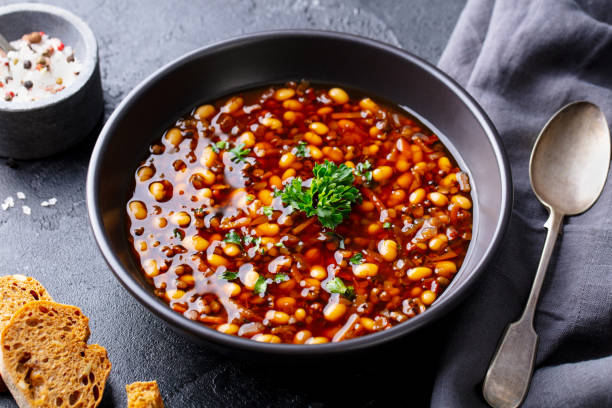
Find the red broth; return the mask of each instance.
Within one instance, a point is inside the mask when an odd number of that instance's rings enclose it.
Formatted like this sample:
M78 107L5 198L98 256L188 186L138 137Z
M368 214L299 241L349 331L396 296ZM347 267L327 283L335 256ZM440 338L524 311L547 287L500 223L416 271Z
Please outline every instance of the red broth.
M247 92L198 107L165 132L136 172L133 194L127 204L129 237L144 274L158 295L176 312L224 333L272 343L316 344L349 339L390 328L426 311L444 291L462 264L471 238L472 218L469 180L436 135L404 110L374 102L371 98L351 99L345 90L291 82L282 87L270 87ZM337 184L330 189L350 206L338 225L330 225L330 219L294 208L283 194L297 177L301 179L297 194L305 194L313 183L315 167L350 175L345 187L358 194L341 194ZM323 208L322 192L313 195L312 207Z

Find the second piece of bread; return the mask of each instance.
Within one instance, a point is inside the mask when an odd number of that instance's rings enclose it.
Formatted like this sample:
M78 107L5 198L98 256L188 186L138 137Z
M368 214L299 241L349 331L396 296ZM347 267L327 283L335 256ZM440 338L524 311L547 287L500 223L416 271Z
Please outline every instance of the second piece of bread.
M88 319L78 307L46 301L35 301L27 304L15 313L0 335L0 371L8 387L20 408L27 408L53 406L58 408L79 406L86 407L95 407L100 403L111 366L105 349L97 345L86 345L90 334Z

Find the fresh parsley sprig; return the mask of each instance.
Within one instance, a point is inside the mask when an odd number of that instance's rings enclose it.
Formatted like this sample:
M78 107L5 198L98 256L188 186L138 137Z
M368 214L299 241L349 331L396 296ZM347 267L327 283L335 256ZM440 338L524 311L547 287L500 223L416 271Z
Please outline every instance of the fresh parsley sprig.
M355 169L355 174L361 177L365 180L366 183L371 183L372 181L372 172L371 170L372 166L370 162L368 161L364 161L366 162L362 162L358 163Z
M344 164L338 166L331 162L326 160L324 164L316 164L313 170L313 177L310 181L310 187L306 188L302 187L302 178L295 178L279 193L283 202L295 209L305 212L308 217L317 216L320 222L324 227L333 229L342 222L345 217L350 213L352 204L361 200L361 195L358 189L353 186L354 177L352 169Z
M300 157L311 157L310 150L308 147L306 142L302 141L300 141L296 147L295 150L295 156Z
M229 146L229 143L226 141L220 141L211 145L212 150L216 153L217 153L221 152L219 151L225 149Z
M263 297L266 292L268 283L266 278L263 276L259 276L259 277L255 283L253 291L256 294Z
M230 281L237 279L239 274L237 273L239 272L227 271L226 271L221 274L221 278L225 280Z
M338 277L334 277L333 279L329 280L325 286L326 290L331 293L336 293L352 301L355 297L355 291L353 286L346 286L342 279Z
M353 255L349 260L351 264L358 265L362 263L363 263L363 256L361 253L357 253Z
M275 283L281 283L286 281L289 280L289 276L286 274L280 273L275 275L273 280L274 280Z
M232 230L226 234L223 240L224 242L229 243L235 244L241 246L242 246L242 239L240 235L234 230Z
M263 214L269 218L272 217L274 210L275 209L271 206L266 206L262 207Z
M244 162L246 161L246 157L250 154L251 150L252 149L245 149L245 147L244 143L240 143L228 151L235 156L230 159L234 162Z

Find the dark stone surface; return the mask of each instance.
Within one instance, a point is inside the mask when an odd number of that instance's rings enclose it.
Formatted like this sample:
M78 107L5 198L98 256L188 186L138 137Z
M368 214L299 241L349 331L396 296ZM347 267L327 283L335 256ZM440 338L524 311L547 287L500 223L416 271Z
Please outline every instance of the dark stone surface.
M194 345L180 337L136 302L116 281L98 251L89 229L84 192L87 166L95 135L91 135L86 142L66 153L44 160L15 163L0 159L0 202L8 196L15 198L15 207L0 213L0 274L21 273L33 276L42 282L57 301L78 305L90 318L92 341L107 347L113 367L101 407L125 407L125 384L133 381L155 379L159 382L168 408L228 406L334 406L425 405L429 396L428 367L413 364L415 355L400 347L392 354L350 366L330 361L304 370L290 363L275 366L237 361ZM291 0L258 1L222 0L210 2L146 0L125 2L82 0L78 2L62 0L51 3L70 9L89 23L98 38L107 117L126 93L155 69L190 50L238 34L277 28L322 28L359 34L400 46L435 64L445 45L465 0L427 0L370 2L365 0L343 1ZM433 358L422 360L434 366L436 349L424 338L423 347ZM8 395L0 397L0 407L16 407ZM57 205L42 208L40 202L57 196ZM22 213L21 205L31 206L32 214L28 216ZM27 194L23 201L16 198L18 190Z

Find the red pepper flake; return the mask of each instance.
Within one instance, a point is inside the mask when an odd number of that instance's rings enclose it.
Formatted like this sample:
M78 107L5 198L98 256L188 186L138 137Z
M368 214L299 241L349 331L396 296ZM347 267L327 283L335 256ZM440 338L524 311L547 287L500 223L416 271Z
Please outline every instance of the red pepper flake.
M39 33L41 36L45 35L45 32L44 31L40 31Z
M60 44L57 48L58 51L62 51L64 49L64 45L61 41Z
M4 85L1 81L0 84L0 88L4 87Z

